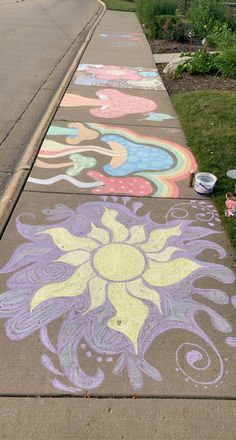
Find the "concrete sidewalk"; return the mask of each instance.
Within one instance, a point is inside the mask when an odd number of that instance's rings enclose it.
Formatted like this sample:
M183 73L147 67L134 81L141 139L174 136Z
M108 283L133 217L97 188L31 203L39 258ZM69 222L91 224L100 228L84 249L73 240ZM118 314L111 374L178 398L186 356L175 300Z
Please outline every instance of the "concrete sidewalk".
M46 135L31 173L2 239L0 317L6 318L2 325L0 350L2 379L0 385L2 427L5 439L10 439L19 431L21 439L36 438L134 439L183 439L190 436L194 439L232 439L235 431L235 356L236 342L235 317L236 297L231 255L217 212L209 198L201 198L187 186L189 173L198 167L188 146L142 30L134 14L108 11L99 25L63 98Z
M92 25L101 11L101 5L95 0L42 0L12 1L0 0L0 57L1 61L0 70L1 93L0 108L0 197L11 176L40 120L41 115L47 111L48 106L79 49L83 43Z

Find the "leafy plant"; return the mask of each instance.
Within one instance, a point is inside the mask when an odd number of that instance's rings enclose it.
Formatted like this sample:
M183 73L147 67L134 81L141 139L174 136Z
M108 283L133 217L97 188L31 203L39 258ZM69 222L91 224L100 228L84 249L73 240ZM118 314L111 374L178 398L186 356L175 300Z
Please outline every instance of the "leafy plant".
M185 33L185 29L183 24L181 20L178 16L168 15L160 15L156 17L155 17L152 22L150 28L150 36L153 38L169 39L170 40L182 41L184 39Z
M222 24L229 21L230 16L229 7L226 5L225 0L194 0L190 8L190 19L192 24L193 30L196 36L202 38L212 31L214 26Z
M192 0L178 0L178 9L183 16L186 16L190 7L191 3Z
M174 75L175 79L181 78L184 72L191 74L205 74L215 72L217 71L216 64L216 59L218 55L217 53L209 53L202 49L201 49L193 54L183 54L191 57L176 68Z
M231 48L235 46L236 46L236 33L232 31L229 27L227 23L225 23L220 26L215 26L212 31L207 37L207 41L211 44L215 44L217 48L221 50Z
M137 12L141 22L147 26L151 26L152 23L154 18L159 15L175 15L176 13L177 8L178 0L138 0L137 3Z
M227 49L217 55L215 65L221 75L231 78L236 79L236 45L235 47Z

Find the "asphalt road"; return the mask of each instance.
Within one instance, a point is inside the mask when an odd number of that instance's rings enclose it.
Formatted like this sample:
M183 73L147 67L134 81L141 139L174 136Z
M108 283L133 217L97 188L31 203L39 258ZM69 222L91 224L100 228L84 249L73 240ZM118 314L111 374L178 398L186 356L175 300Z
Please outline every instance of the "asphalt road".
M40 118L46 108L74 57L93 19L99 8L99 3L95 0L0 0L0 81L1 85L0 94L0 192L2 192L24 150L26 145Z

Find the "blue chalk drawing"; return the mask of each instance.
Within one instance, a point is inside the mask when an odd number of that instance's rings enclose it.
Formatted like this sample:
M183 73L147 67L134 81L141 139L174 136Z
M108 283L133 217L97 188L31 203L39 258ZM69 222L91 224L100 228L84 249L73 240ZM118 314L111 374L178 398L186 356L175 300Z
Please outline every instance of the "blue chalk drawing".
M107 142L111 141L116 142L122 145L127 150L128 156L127 161L123 164L117 168L113 168L108 164L103 167L104 171L108 174L112 176L125 176L132 173L148 170L163 171L168 170L172 168L174 164L174 159L168 152L163 149L159 147L153 147L142 144L140 144L129 141L123 137L118 135L106 135L101 138L102 141Z

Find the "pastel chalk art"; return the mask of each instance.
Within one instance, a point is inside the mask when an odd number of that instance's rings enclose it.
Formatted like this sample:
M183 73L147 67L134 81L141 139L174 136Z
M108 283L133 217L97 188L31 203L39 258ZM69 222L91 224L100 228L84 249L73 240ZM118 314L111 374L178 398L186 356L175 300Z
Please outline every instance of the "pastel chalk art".
M124 194L138 196L179 197L179 188L177 183L187 179L191 170L195 170L197 165L191 152L186 148L173 142L166 140L139 134L126 128L114 126L89 123L70 123L65 127L53 125L49 128L47 136L42 145L34 168L28 182L34 185L40 185L49 186L64 179L68 184L77 188L85 188L95 194ZM40 169L47 170L48 175L46 179L38 176ZM54 136L65 138L63 143L53 140ZM102 173L98 168L98 159L100 163L102 157ZM54 174L61 168L66 170L63 174ZM91 155L86 157L86 152ZM67 160L62 160L66 156Z
M101 40L104 45L104 42L108 42L109 44L115 46L113 47L128 48L141 47L140 43L145 41L144 37L142 33L129 33L115 32L117 33L111 32L102 32L96 35L96 40Z
M140 67L132 67L108 65L90 64L80 64L77 69L75 74L74 85L101 86L106 86L120 88L134 88L148 90L166 90L159 73L158 73L157 69L151 69Z
M63 98L60 104L60 108L68 108L89 107L89 113L97 118L101 118L112 119L135 114L142 114L142 120L155 121L162 121L176 118L168 114L164 114L155 112L153 110L157 110L158 104L149 98L132 95L117 90L109 89L100 89L95 94L97 98L90 98L73 93L66 93Z
M42 356L42 365L53 375L52 386L60 392L81 394L102 387L107 380L107 373L109 368L109 379L117 390L127 378L130 383L129 394L143 389L145 376L152 380L154 388L168 380L168 373L160 360L167 348L174 352L169 361L174 379L182 377L182 389L185 380L189 382L191 393L196 393L195 386L210 387L218 386L225 374L225 362L218 348L216 335L227 335L225 345L235 350L236 340L230 322L222 315L230 301L229 296L222 290L213 287L219 281L221 289L235 281L234 273L224 265L201 259L201 252L211 249L221 259L227 254L220 245L205 239L216 231L207 225L219 220L205 202L192 201L173 205L164 215L162 224L152 220L150 211L139 213L143 206L143 202L134 202L127 198L103 198L82 203L75 209L61 203L42 211L48 219L37 225L37 216L25 213L17 217L16 226L19 233L26 241L15 249L10 259L0 271L4 275L14 272L7 281L7 290L0 295L0 318L6 318L5 329L7 337L14 341L19 341L37 332L46 351ZM161 338L165 333L165 347L159 346L153 361L146 361L148 349ZM177 347L168 344L171 334L181 332L183 338ZM214 282L212 288L199 288L199 280L205 277ZM208 331L200 325L198 317L201 312L209 319ZM50 336L50 325L60 318L53 340ZM83 367L83 357L93 365L93 375ZM195 210L196 219L189 217L189 210ZM23 368L30 368L30 354ZM207 333L214 329L214 340ZM236 295L231 302L236 308ZM120 375L119 382L114 376Z

